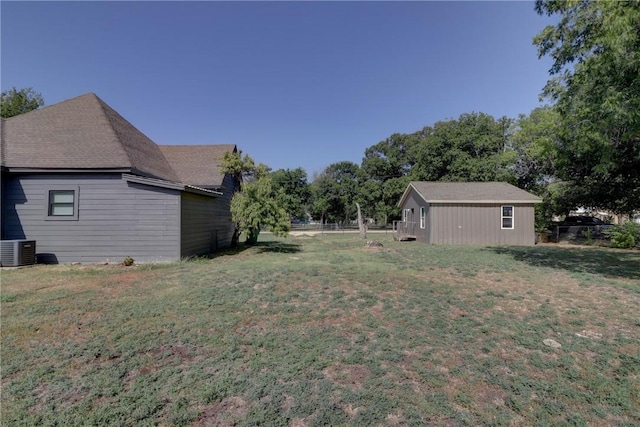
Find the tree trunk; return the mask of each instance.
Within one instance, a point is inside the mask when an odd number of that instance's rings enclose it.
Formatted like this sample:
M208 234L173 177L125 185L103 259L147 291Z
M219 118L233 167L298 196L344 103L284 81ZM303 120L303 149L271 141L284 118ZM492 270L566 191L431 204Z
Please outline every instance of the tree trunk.
M248 245L254 245L256 244L258 240L258 236L260 232L260 228L258 227L251 227L247 232L247 236L245 242Z
M240 235L239 229L237 225L236 225L232 236L231 243L231 248L235 248L238 246Z
M366 223L365 225L362 218L360 204L356 202L358 216L357 217L358 221L359 233L360 238L364 240L366 239Z

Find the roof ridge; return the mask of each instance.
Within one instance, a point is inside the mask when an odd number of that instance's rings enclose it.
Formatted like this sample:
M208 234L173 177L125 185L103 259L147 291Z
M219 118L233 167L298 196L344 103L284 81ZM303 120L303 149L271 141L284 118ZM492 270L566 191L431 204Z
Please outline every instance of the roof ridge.
M114 124L107 113L105 107L115 111L110 107L99 97L93 93L89 93L81 96L86 96L97 102L100 109L102 118L108 123L108 127L110 134L112 134L116 142L117 142L118 150L122 152L127 159L129 164L126 166L133 168L134 164L128 151L125 144L123 142L114 127Z
M150 175L156 178L163 179L175 182L180 182L178 175L162 151L157 143L152 140L108 104L94 94L93 95L100 105L101 110L120 146L130 163L130 167L134 170ZM137 158L134 150L141 150L145 147L131 145L125 135L121 134L120 131L127 132L134 132L143 138L142 143L151 143L154 149L153 155L158 157L154 159L144 155L145 158ZM129 129L119 129L123 123ZM164 162L164 166L156 162ZM151 163L155 163L152 167Z

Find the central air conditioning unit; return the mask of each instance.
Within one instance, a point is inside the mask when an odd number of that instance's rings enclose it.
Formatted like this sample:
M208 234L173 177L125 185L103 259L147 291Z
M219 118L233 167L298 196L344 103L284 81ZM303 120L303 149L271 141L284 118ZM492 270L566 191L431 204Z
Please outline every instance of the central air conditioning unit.
M0 242L0 267L12 267L30 265L36 264L36 240L4 240Z

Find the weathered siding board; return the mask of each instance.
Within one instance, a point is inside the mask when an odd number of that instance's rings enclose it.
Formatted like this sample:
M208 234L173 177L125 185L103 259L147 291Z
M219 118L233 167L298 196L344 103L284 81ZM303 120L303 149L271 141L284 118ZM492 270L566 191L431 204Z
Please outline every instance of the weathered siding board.
M431 219L432 233L431 243L440 244L503 245L533 245L535 241L535 235L533 227L534 219L534 211L533 204L513 204L515 229L501 229L501 210L502 204L432 204L431 209L432 215Z
M235 225L232 220L230 210L231 200L236 190L236 183L235 179L228 175L225 175L221 188L217 189L224 194L219 197L215 212L218 244L218 248L226 248L230 246L235 229Z
M181 204L181 256L186 257L194 255L204 255L213 252L216 248L216 239L214 225L215 219L213 215L214 207L216 203L216 198L200 195L187 193L183 193Z
M413 209L413 223L414 221L413 233L417 241L425 242L429 242L429 224L428 220L429 216L429 205L414 191L412 189L402 209ZM425 229L420 228L420 207L425 207Z
M222 188L218 190L224 194L216 197L211 197L189 193L183 193L181 205L181 256L186 257L196 255L206 255L219 249L229 247L234 228L230 215L229 207L234 188L233 181L230 177L226 177Z
M3 235L6 239L32 239L37 241L39 261L58 262L119 262L128 255L139 261L160 261L177 259L180 254L180 191L154 187L136 183L127 183L120 174L106 174L88 174L12 175L6 176L4 200ZM48 191L52 187L78 189L78 220L46 220Z

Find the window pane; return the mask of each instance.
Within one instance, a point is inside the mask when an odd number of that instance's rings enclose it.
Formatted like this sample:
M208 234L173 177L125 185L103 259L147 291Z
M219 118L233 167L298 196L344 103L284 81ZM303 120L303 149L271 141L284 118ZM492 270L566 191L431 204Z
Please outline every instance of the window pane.
M71 190L49 190L49 216L62 216L73 217L77 213L75 207L75 191Z
M71 216L74 214L73 209L73 204L59 204L57 205L53 205L51 211L51 215L56 216Z
M74 194L73 192L65 191L64 192L60 191L61 192L53 192L52 194L52 198L51 202L54 203L73 203L74 201Z
M502 228L513 228L513 219L511 218L506 218L506 217L502 219Z
M513 215L513 207L511 206L503 206L503 211L502 215L506 217L512 217Z

